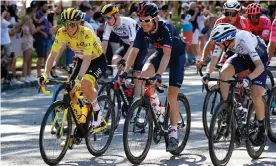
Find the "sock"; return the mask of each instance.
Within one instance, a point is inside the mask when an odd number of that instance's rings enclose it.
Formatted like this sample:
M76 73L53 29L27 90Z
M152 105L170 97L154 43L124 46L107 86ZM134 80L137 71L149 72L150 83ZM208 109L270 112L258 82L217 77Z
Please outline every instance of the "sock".
M113 70L113 77L115 77L116 76L118 72L118 68L116 67L114 67Z
M171 137L175 137L173 138L177 139L177 126L172 126L171 129L171 135L170 133Z
M99 111L94 111L94 121L97 121L98 119L98 115Z
M264 120L258 120L259 128L259 129L261 133L265 133L265 127Z
M100 110L100 107L97 101L97 99L95 99L95 100L91 102L94 113L96 111L98 111Z

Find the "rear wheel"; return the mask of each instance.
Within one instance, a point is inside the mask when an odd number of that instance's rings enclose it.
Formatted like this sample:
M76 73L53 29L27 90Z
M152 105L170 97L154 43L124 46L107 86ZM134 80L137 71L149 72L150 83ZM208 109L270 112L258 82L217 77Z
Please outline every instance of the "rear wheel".
M269 98L267 102L268 108L268 113L267 117L268 115L267 122L268 132L268 136L272 142L276 143L276 87L275 85L271 91Z

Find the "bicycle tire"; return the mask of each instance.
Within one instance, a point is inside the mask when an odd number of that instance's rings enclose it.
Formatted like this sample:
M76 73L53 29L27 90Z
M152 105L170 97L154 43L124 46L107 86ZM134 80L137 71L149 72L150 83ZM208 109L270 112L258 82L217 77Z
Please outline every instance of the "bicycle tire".
M177 149L176 151L171 151L169 152L173 155L180 155L180 154L184 149L188 141L189 136L190 132L191 121L191 117L190 108L188 100L184 94L182 93L178 93L178 99L176 100L183 102L183 103L185 107L187 117L186 130L185 135L180 145ZM179 113L180 114L181 114L180 110Z
M230 123L231 131L231 135L230 144L227 153L223 159L221 160L218 159L215 153L214 148L214 137L213 139L215 129L216 121L216 120L218 116L222 110L226 109L228 113L232 111L228 111L229 105L230 104L226 101L221 101L217 106L215 110L214 114L211 121L209 137L208 141L209 147L209 151L212 163L216 166L219 165L226 165L229 161L231 157L232 153L234 149L235 137L235 131L236 133L234 119L232 119ZM232 118L234 118L234 115L232 115Z
M116 130L117 128L118 127L121 115L119 114L123 114L118 110L122 110L121 99L119 94L117 93L114 92L113 86L114 86L112 82L108 82L104 84L103 84L100 89L98 93L98 96L102 95L105 91L107 94L107 95L113 103L114 106L116 106L116 101L117 99L117 111L115 111L115 122L116 120L115 125L116 123L115 128ZM111 96L111 91L112 89L114 94L115 93L115 96L112 96L116 98L116 99L113 99Z
M274 143L276 143L276 131L273 131L272 129L271 118L270 118L272 113L272 109L270 108L272 108L273 100L276 96L276 87L275 85L272 89L271 94L270 92L269 98L267 102L268 110L268 112L267 117L268 115L267 122L268 136L270 140ZM276 116L275 114L274 116ZM276 129L276 126L275 127Z
M151 107L149 103L149 101L144 101L147 99L142 98L137 100L130 106L127 116L125 120L123 134L123 141L124 149L127 159L133 164L140 164L146 157L149 151L151 145L153 133L153 121L151 111L153 110L148 110L152 108ZM129 124L131 120L135 110L140 107L144 107L146 111L147 117L148 115L148 126L149 124L148 137L147 142L145 148L142 153L142 154L137 157L136 157L131 153L128 142L128 132Z
M219 95L220 93L221 92L217 90L219 89L219 85L214 85L210 88L209 92L207 92L205 97L204 100L202 113L203 127L206 137L209 138L209 129L207 117L208 105L210 101L211 96L215 93L214 92L218 91ZM213 105L211 106L215 108L215 106Z
M258 159L261 154L263 153L265 146L265 144L261 146L260 147L258 150L254 150L254 147L252 147L252 144L250 140L248 139L244 141L246 142L245 143L248 155L253 159ZM249 123L250 125L251 120L250 117L251 119L254 109L254 105L252 101L249 107L247 121L247 133L249 133L250 127ZM265 117L267 118L267 113L268 115L267 111L266 102L264 98L263 97L263 101L265 106ZM266 119L265 125L266 124L267 127L267 121ZM255 118L257 117L255 115L254 119ZM257 119L255 119L256 122Z
M69 109L71 108L67 106L66 105L63 101L58 101L54 103L50 105L50 106L47 110L43 118L40 130L39 139L39 145L40 151L42 158L46 164L51 165L55 165L59 163L62 160L66 153L68 149L69 141L72 128L72 123L71 119L70 110L68 110L67 120L68 122L68 131L63 149L60 154L56 159L49 159L45 152L45 150L43 144L43 139L45 127L47 122L48 118L51 118L52 114L51 114L53 110L57 107L66 107Z
M267 72L269 79L271 83L271 90L275 85L275 83L273 75L271 71L269 70L267 70Z
M105 145L102 149L98 150L94 149L90 142L88 137L85 138L86 145L89 152L94 156L100 156L106 152L106 151L110 145L112 141L115 129L115 122L114 107L108 96L104 95L102 95L97 98L99 104L102 101L108 102L110 110L109 108L107 115L105 116L108 117L111 115L111 127L108 134L109 134L108 137L107 141Z

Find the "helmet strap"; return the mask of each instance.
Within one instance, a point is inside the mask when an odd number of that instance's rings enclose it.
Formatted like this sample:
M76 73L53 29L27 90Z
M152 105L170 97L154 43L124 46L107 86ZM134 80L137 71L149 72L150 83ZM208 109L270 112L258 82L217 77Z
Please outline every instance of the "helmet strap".
M152 31L149 33L156 33L158 29L158 22L154 22L156 21L153 19L154 27Z
M113 25L112 26L116 25L117 19L115 16L115 14L111 15L113 16L115 21Z
M224 46L225 51L224 49L225 53L226 52L228 48L231 43L230 41L228 45L227 46L224 42L222 43Z

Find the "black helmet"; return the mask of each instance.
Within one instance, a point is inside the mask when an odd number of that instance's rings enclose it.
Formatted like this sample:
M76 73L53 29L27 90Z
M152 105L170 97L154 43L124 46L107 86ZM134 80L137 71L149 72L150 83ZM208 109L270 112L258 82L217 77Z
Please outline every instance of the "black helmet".
M79 10L72 8L67 8L69 9L65 9L61 14L61 20L64 21L77 21L81 20L83 13Z
M155 18L158 14L159 10L158 12L158 7L153 3L143 3L139 6L140 8L139 14L138 12L139 17L143 17L152 16L150 17Z

